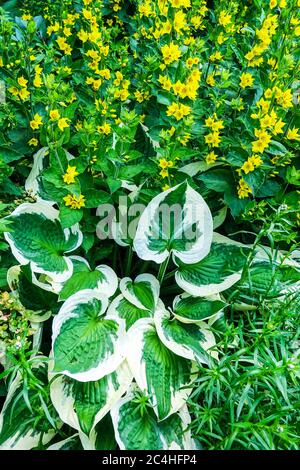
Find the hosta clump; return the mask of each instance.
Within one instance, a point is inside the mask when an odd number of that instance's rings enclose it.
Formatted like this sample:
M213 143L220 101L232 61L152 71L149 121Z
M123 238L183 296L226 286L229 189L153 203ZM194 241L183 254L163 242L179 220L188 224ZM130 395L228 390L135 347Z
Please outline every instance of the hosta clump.
M16 295L20 294L23 275L36 291L47 290L56 298L57 310L52 322L52 346L48 369L49 393L60 423L64 423L74 429L74 435L50 444L50 448L114 449L117 445L122 449L194 449L198 444L192 439L189 429L190 418L187 402L199 373L200 366L210 370L218 360L214 330L221 336L225 328L224 313L230 291L239 282L243 285L250 248L213 232L213 220L207 205L199 193L185 182L153 198L140 217L132 244L138 258L147 261L145 265L150 272L141 272L133 277L123 277L108 265L93 266L78 253L81 237L78 225L62 230L60 223L59 214L50 202L41 201L21 206L9 217L15 230L6 234L6 238L21 266L14 267L11 275ZM10 435L12 448L31 448L37 443L20 435L16 444L16 427L9 425L5 431ZM171 304L166 279L173 279L179 288ZM24 234L21 229L23 222L28 229ZM284 280L283 272L279 282ZM55 433L55 425L50 428Z

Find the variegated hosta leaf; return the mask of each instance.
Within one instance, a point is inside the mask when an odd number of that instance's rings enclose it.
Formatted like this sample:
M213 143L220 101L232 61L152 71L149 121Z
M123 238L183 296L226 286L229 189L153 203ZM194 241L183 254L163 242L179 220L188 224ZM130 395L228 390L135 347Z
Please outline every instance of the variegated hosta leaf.
M216 343L211 341L212 333L209 335L207 328L200 328L205 323L197 324L189 324L183 323L172 316L170 311L166 310L162 302L161 301L154 315L154 319L157 332L158 335L163 344L170 350L179 356L192 360L195 360L209 365L211 363L211 359L209 355L206 351L207 347L211 347Z
M126 331L138 320L142 318L154 316L150 310L141 309L137 307L131 303L121 294L113 300L108 309L108 314L114 314L125 320L126 324Z
M260 303L262 299L265 301L270 301L299 293L300 287L300 270L297 265L279 264L262 259L257 258L252 265L249 270L237 285L227 290L223 293L224 297L233 301L237 309L242 310L246 310L254 308Z
M83 447L80 440L78 433L68 438L55 443L55 444L50 445L47 449L48 450L54 450L52 451L63 450L68 451L83 450Z
M127 196L120 198L117 214L113 217L110 225L112 237L117 244L124 247L128 246L132 246L141 214L144 210L144 206L138 204L137 198L141 187L134 186L127 186L125 182L122 182L122 187L132 192Z
M29 193L34 196L38 195L39 189L38 178L43 170L45 165L45 158L49 153L48 147L43 147L34 154L33 159L33 163L31 171L25 183L25 190Z
M212 242L210 253L198 263L188 265L183 263L177 259L178 269L175 275L176 282L182 289L191 295L196 296L210 296L222 292L230 287L240 280L243 268L247 260L246 256L250 248L228 243Z
M201 196L185 182L160 194L154 198L146 208L140 219L134 241L134 247L139 257L145 260L151 260L157 263L161 263L166 260L171 252L184 263L194 263L199 261L207 255L209 251L212 239L213 227L212 215L207 205Z
M195 323L212 318L226 306L226 303L218 299L215 299L211 297L202 298L200 297L194 297L186 294L182 294L174 298L173 307L173 312L175 317L179 320L184 323Z
M118 284L118 279L113 269L108 266L104 265L97 266L94 271L92 271L87 261L83 258L75 256L70 256L74 267L72 276L65 282L59 296L60 300L65 300L72 295L81 290L86 289L91 289L110 297L115 294Z
M7 396L0 415L0 450L30 450L37 446L40 442L41 436L43 444L47 444L54 436L56 432L51 425L46 416L37 419L36 409L41 407L41 401L29 388L28 393L28 398L33 411L31 412L26 403L22 394L23 385L22 380L19 374L16 379L10 385Z
M153 275L149 274L140 274L133 282L129 277L123 278L120 282L120 290L123 295L129 302L137 307L142 310L149 310L153 313L155 311L159 296L160 286L159 282Z
M73 251L79 247L82 241L82 235L77 224L70 228L63 230L59 221L59 212L48 202L44 201L40 201L32 204L26 203L21 205L16 209L12 213L7 219L12 221L10 227L14 231L5 233L5 239L10 245L12 253L21 265L26 265L29 263L33 272L46 274L55 282L63 282L71 276L73 271L73 265L71 260L63 254Z
M62 373L77 380L85 382L98 380L115 371L124 359L126 342L125 321L112 313L104 315L108 305L108 297L89 289L86 289L75 294L66 301L61 308L58 315L54 316L53 325L52 346L54 358L54 373Z
M171 414L176 412L185 402L192 389L187 386L192 382L193 366L192 362L176 355L162 343L156 331L153 319L149 318L142 318L131 327L128 332L127 359L135 379L140 389L149 395L152 404L157 415L160 420L164 419Z
M196 448L195 444L191 437L190 431L186 431L190 421L190 417L186 406L184 406L177 412L163 421L159 422L151 407L147 407L142 414L136 399L137 387L132 387L125 397L118 402L111 410L111 414L117 442L121 450L192 450Z
M23 306L30 310L37 311L37 315L40 311L42 316L45 314L45 310L48 311L57 306L57 296L47 288L46 291L40 287L40 282L37 282L36 277L27 266L22 266L18 265L10 268L7 273L7 281L10 288L18 298Z
M126 362L123 362L116 371L101 378L100 380L88 382L79 382L67 376L59 375L52 379L50 389L51 399L62 421L74 428L88 435L97 423L109 412L111 408L121 397L127 390L132 382L133 376Z
M89 436L79 431L79 436L84 450L116 450L117 446L117 443L115 439L115 434L110 414L106 414L104 418L93 428Z

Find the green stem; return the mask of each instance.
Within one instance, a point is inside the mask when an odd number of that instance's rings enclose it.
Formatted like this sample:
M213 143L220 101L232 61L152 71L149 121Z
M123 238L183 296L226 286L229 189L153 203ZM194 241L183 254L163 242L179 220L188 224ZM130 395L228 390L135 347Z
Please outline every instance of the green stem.
M131 244L128 249L127 256L126 266L125 271L125 276L129 276L131 271L132 260L133 256L133 250Z
M158 280L161 284L163 280L169 263L170 257L170 253L167 258L160 266L158 274Z

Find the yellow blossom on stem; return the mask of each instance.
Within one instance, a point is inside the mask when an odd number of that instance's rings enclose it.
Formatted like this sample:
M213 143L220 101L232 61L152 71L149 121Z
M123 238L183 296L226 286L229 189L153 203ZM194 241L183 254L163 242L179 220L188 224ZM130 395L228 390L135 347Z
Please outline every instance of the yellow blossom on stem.
M215 162L217 158L217 156L214 151L212 151L208 153L206 157L206 163L209 165L215 163Z
M85 206L85 198L82 194L77 197L77 196L68 194L70 195L65 196L63 199L65 201L65 205L68 207L71 207L71 209L79 209Z
M248 185L244 179L240 179L238 187L238 195L240 199L243 199L249 197L250 194L252 194L252 190L249 185Z
M57 120L60 118L60 114L58 110L56 109L52 110L51 110L49 114L50 116L50 118L52 121Z
M178 60L181 56L181 52L178 45L172 42L168 45L166 45L162 46L161 50L163 57L164 63L167 65L173 63L173 62Z
M240 87L244 89L244 88L249 87L253 85L254 80L253 76L249 73L242 73L241 77L240 78Z
M174 116L178 122L180 120L183 118L191 113L191 108L188 106L183 104L177 103L173 103L167 107L167 115L170 116Z
M71 166L69 164L66 172L63 176L63 181L68 184L74 183L75 181L75 177L78 176L79 173L77 171L76 166Z
M30 121L30 127L34 130L39 129L39 128L42 124L42 118L37 112L34 116L34 119Z
M37 139L36 138L32 138L28 141L28 145L36 147L37 145L38 147L38 143L39 143Z
M291 140L295 140L300 141L300 138L299 129L295 127L293 129L289 129L287 133L287 139Z
M65 128L68 128L69 127L69 123L70 119L66 118L60 118L58 121L58 125L59 129L63 132Z

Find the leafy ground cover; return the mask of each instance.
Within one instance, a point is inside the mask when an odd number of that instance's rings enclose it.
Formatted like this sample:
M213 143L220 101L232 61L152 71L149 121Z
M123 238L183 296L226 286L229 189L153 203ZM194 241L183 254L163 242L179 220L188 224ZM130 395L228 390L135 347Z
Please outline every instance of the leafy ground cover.
M0 395L0 449L121 450L152 449L299 450L300 369L299 322L300 296L299 204L300 166L299 60L300 0L207 1L201 0L110 0L11 1L2 2L0 13Z

